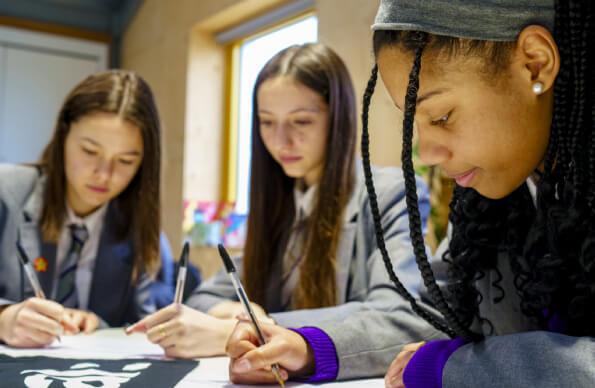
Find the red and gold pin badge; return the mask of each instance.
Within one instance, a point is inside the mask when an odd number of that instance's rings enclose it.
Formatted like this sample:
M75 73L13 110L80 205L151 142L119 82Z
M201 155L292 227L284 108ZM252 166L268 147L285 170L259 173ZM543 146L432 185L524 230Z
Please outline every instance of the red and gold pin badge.
M36 257L38 258L34 259L33 264L34 269L38 272L46 272L48 267L48 263L46 259L42 257Z

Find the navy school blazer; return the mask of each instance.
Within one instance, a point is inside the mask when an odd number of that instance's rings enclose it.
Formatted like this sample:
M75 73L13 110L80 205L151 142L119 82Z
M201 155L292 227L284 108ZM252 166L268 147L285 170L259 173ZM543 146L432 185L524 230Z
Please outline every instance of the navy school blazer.
M17 165L0 164L0 304L19 302L33 295L33 291L25 275L16 253L17 237L31 259L43 257L47 263L46 271L36 271L41 285L46 295L52 295L56 276L56 244L42 241L39 222L41 214L46 177L34 167ZM114 231L119 217L114 205L110 204L107 210L98 248L89 296L88 309L100 317L103 325L120 326L134 322L156 310L158 301L173 298L173 280L168 276L163 277L163 284L153 281L145 274L141 274L135 285L131 283L134 253L132 239L117 240ZM162 260L166 274L173 272L173 260L166 239L163 234L160 240Z

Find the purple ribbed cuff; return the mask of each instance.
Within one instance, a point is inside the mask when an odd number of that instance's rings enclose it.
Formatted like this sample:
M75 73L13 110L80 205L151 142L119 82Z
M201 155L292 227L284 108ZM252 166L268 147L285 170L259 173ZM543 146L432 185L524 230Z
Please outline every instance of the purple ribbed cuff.
M450 340L435 340L427 343L417 350L405 368L403 375L403 379L404 385L408 388L442 388L442 376L444 367L450 355L460 347L466 343L462 338L457 338Z
M304 327L296 329L292 328L290 329L301 335L311 347L314 353L315 369L314 374L308 377L305 381L310 382L318 382L335 380L337 378L339 366L337 354L335 346L330 337L321 329L314 327Z
M550 315L548 309L543 309L542 313L544 317L548 319L547 326L548 326L548 331L563 334L567 333L567 328L566 321L561 318L560 314L555 313Z

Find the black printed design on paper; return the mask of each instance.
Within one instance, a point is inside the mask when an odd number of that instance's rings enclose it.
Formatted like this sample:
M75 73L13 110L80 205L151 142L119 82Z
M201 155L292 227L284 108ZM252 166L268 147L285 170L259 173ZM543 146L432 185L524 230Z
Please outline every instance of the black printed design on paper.
M174 387L181 379L198 366L198 361L178 360L170 361L147 359L97 360L85 359L69 359L38 357L11 357L0 354L0 387L53 388L116 388Z

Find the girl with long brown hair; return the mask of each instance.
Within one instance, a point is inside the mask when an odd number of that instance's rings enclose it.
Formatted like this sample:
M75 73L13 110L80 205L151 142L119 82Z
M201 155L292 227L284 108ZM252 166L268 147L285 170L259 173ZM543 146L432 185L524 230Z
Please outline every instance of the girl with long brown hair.
M237 259L249 297L257 304L260 314L282 326L338 322L358 311L392 310L402 302L383 269L381 249L389 250L394 258L393 264L404 277L415 265L410 244L401 170L394 168L379 168L373 170L379 187L377 198L383 217L378 221L387 235L386 244L379 248L374 239L374 223L369 208L369 198L365 188L362 169L355 156L357 123L354 93L350 77L342 60L329 48L320 43L289 47L275 55L260 72L254 88L250 203L247 240L242 260ZM172 305L142 320L133 330L146 331L150 340L162 346L171 357L194 357L222 354L226 340L236 323L235 316L243 310L235 297L234 287L223 270L199 287L183 307ZM427 191L420 191L422 213L427 216L429 209ZM416 291L418 283L407 281L407 288Z
M9 345L20 347L42 346L51 342L62 332L92 331L100 325L118 326L134 321L155 310L151 276L157 273L160 263L159 183L160 179L160 123L153 95L145 80L131 72L115 70L91 75L74 88L66 98L58 117L54 135L36 166L0 165L0 340ZM32 297L33 293L17 257L17 247L30 259L47 299Z

